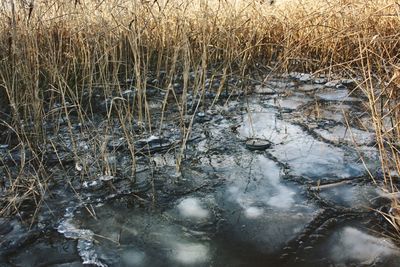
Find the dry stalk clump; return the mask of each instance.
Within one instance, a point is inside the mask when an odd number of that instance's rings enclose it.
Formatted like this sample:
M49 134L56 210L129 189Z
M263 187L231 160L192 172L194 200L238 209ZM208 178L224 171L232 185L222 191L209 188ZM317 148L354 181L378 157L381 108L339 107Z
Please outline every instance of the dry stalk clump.
M374 112L374 121L381 158L384 186L385 191L392 195L392 202L390 211L384 215L388 221L392 224L398 233L400 233L400 214L399 191L400 165L400 86L400 68L394 64L388 74L387 79L382 86L382 90L374 90L376 95L374 101L375 101Z

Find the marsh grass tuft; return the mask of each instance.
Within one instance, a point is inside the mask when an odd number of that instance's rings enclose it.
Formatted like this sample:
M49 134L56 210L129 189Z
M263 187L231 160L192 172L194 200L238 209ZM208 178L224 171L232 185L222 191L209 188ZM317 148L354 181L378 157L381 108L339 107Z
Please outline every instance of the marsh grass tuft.
M54 140L49 140L49 134L58 134L61 124L67 125L72 158L83 179L90 176L90 165L80 151L80 144L76 139L77 133L86 137L91 147L100 156L92 161L107 175L112 175L115 171L106 148L109 138L113 136L116 120L121 126L121 131L129 149L131 170L133 177L136 165L134 139L140 132L161 135L165 115L171 108L178 109L182 138L177 159L178 172L193 121L193 116L189 124L185 123L186 115L193 114L188 109L188 94L195 96L198 101L193 104L196 111L204 106L202 100L207 92L214 90L216 96L231 89L226 82L233 77L238 77L243 81L249 80L255 72L278 72L297 71L327 73L339 72L346 76L363 78L358 86L368 97L382 163L384 187L391 193L397 191L397 178L400 173L399 142L400 138L399 97L400 6L396 0L335 0L273 1L272 5L268 1L168 0L145 1L132 0L95 1L46 0L29 1L7 0L0 4L0 141L24 155L11 157L15 163L11 168L4 159L0 162L3 188L0 215L18 212L23 202L33 201L39 206L48 190L49 168L42 163L49 150L54 151L59 164L66 161ZM153 109L149 106L150 90L155 88L161 92L161 121L155 123L152 118ZM99 111L97 105L104 103L103 110L106 121L101 134L94 134L92 130L96 125L92 122ZM221 83L213 90L206 82L217 78ZM180 88L173 87L178 79ZM394 209L399 204L394 197ZM73 120L80 122L79 130Z

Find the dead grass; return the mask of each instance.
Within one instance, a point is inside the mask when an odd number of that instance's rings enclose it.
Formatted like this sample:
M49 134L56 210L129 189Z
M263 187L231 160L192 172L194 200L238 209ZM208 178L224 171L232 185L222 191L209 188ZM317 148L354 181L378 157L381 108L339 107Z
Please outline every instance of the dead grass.
M45 181L45 169L41 164L42 144L47 143L45 122L63 117L67 120L75 162L81 162L70 119L72 106L82 122L89 122L95 112L89 104L83 102L85 97L100 93L105 98L113 98L112 104L107 107L110 124L103 135L112 135L111 113L115 108L122 126L140 122L149 132L154 132L147 96L147 78L151 72L157 77L166 76L156 85L165 91L162 114L172 105L178 108L182 122L187 112L186 107L188 93L201 96L208 89L205 82L209 72L221 75L224 82L233 75L244 79L257 69L281 72L296 70L308 72L339 72L349 76L365 78L358 86L369 96L369 105L376 129L378 145L381 153L384 185L389 192L397 191L396 184L400 173L399 142L399 96L400 6L396 0L332 0L276 1L272 6L265 1L171 0L142 1L122 0L103 1L97 0L41 0L31 1L5 0L0 4L0 129L9 132L2 135L2 141L25 147L34 154L35 162L20 164L18 177L14 177L7 171L3 171L13 186L8 189L5 203L1 208L1 215L18 209L18 201L43 197L46 191ZM133 102L122 101L120 97L127 80L136 91ZM192 126L182 123L182 152ZM182 80L182 92L175 92L173 85L179 75ZM133 174L135 170L135 148L129 141ZM123 127L126 140L132 140L133 132L129 127ZM223 82L216 91L217 97L225 88ZM95 139L100 151L104 143ZM103 166L108 175L111 171L109 166ZM178 156L177 163L178 170L182 159ZM32 175L31 169L40 170ZM394 209L398 205L394 197Z

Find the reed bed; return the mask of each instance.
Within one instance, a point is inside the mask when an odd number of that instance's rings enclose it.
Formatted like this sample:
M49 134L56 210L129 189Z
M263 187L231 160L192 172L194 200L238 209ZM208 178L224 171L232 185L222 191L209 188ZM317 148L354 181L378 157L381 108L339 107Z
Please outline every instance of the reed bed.
M222 85L215 92L217 97L224 88L224 82L230 77L239 77L246 82L257 70L265 73L296 71L319 73L340 73L345 76L363 78L357 87L367 94L382 161L383 185L390 194L397 192L397 178L400 173L399 142L400 133L399 98L400 4L394 0L306 0L302 1L210 0L156 0L152 1L124 0L103 1L99 0L4 0L0 5L0 117L1 143L20 148L32 154L28 162L23 153L17 168L17 175L3 163L3 179L7 181L1 207L1 215L16 214L26 200L39 205L48 191L47 184L52 178L43 162L44 144L49 144L47 124L49 120L57 121L61 117L67 121L74 151L77 151L72 125L69 119L72 107L82 124L90 121L95 112L87 100L95 94L116 100L107 106L109 125L105 131L112 131L111 110L117 109L118 118L122 125L127 125L123 130L126 140L132 140L134 133L128 126L139 122L148 132L158 132L151 120L152 111L148 104L147 86L149 75L156 77L158 87L165 92L162 114L171 106L178 107L182 122L187 112L187 94L201 95L207 90L206 75L218 75ZM399 230L400 210L397 198L393 197L392 213L385 215ZM135 90L134 101L117 103L128 82ZM192 127L182 123L182 150ZM135 148L128 141L132 160L132 172L135 168ZM176 93L173 85L178 76L182 81L182 88ZM109 166L102 166L107 175L113 173ZM74 161L79 163L79 153L74 152ZM98 148L101 152L102 145L99 141ZM177 157L178 169L181 158Z

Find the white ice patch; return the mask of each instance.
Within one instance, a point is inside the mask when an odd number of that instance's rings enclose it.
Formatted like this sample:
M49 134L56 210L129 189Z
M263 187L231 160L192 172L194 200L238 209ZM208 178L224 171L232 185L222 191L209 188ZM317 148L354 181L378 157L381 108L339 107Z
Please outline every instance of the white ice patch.
M281 120L277 119L276 114L274 110L262 110L262 112L255 112L246 114L243 119L243 123L238 131L242 137L247 138L257 138L266 139L270 141L275 144L278 144L290 138L297 138L299 134L304 134L300 127L287 123Z
M321 99L328 101L349 101L356 102L360 101L360 99L355 97L350 97L349 95L349 91L347 90L339 90L335 88L325 88L324 90L317 93L316 96Z
M359 145L367 145L372 144L375 140L375 135L374 133L361 130L353 128L349 128L341 125L339 125L326 129L316 129L315 131L324 138L331 141L336 143L345 142L351 145L355 143Z
M252 111L243 116L243 122L241 126L238 130L242 138L258 138L270 140L274 145L270 151L273 156L283 163L288 163L291 168L292 174L302 176L317 178L329 176L344 178L363 175L365 172L365 167L361 164L356 162L358 159L358 154L325 143L317 140L306 132L302 130L300 126L278 119L274 110L264 108L254 105Z
M270 151L272 155L282 162L288 163L291 168L291 172L295 175L306 176L314 179L328 176L341 178L345 178L364 175L365 171L365 168L361 163L355 162L359 157L356 153L321 142L306 134L301 135L296 138L290 138L291 141L276 147Z
M281 99L271 99L267 101L268 104L272 106L281 108L286 109L295 110L299 108L301 106L309 102L311 99L303 95L295 95Z
M398 253L393 244L389 241L383 238L378 238L367 234L362 232L357 229L350 227L346 227L341 232L337 241L335 245L331 250L331 256L334 261L338 263L344 263L350 261L369 265L374 263L377 259L388 256L393 255Z
M57 229L59 233L64 235L67 238L73 239L77 240L77 249L80 256L83 264L90 264L94 266L107 267L108 265L101 262L94 247L93 236L94 236L94 232L88 229L81 229L77 228L70 217L74 214L67 211L64 219L59 225Z
M264 212L264 210L260 208L256 207L250 207L246 209L245 210L245 216L249 219L254 219L260 217Z
M325 199L336 204L348 207L355 208L359 210L363 209L365 210L369 210L371 205L371 201L377 197L377 187L370 185L354 185L347 183L342 183L338 182L340 183L323 186L320 189L320 196Z
M177 205L177 207L181 216L188 218L199 219L203 219L208 218L209 214L208 210L204 209L201 205L200 201L196 198L187 198L183 200Z
M173 255L175 260L183 264L195 264L202 263L206 262L209 258L209 248L206 246L202 244L190 243L178 243L174 245Z
M275 185L276 191L277 189L277 194L270 198L267 202L270 206L273 206L279 208L285 209L289 209L294 203L294 198L295 192L291 190L287 187L282 185Z
M251 218L246 215L247 209L251 209L255 203L263 203L272 207L283 209L288 209L292 207L295 201L294 202L295 191L281 183L280 178L280 168L273 161L268 159L261 155L260 155L252 162L252 171L251 175L256 178L249 184L248 177L244 180L237 177L232 181L232 185L227 189L231 199L239 204L245 211L246 217Z

